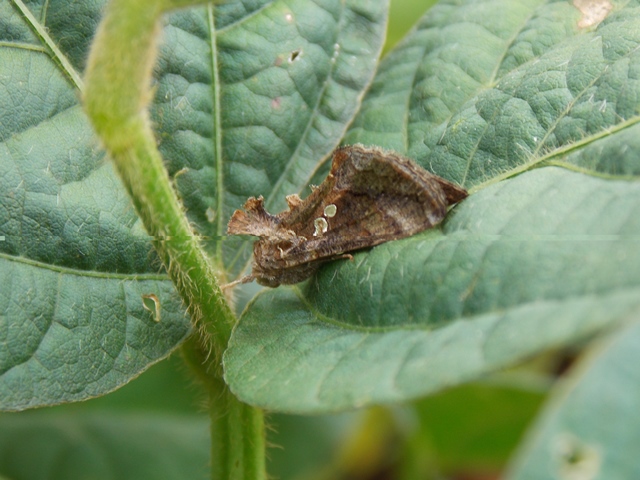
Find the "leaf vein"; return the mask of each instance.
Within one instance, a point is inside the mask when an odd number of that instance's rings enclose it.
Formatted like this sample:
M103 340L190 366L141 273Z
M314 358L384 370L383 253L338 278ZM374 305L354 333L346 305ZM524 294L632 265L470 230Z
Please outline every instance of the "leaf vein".
M67 275L107 279L142 281L148 280L151 281L169 281L169 277L164 274L157 274L141 273L127 274L106 272L92 271L88 270L84 271L57 265L53 265L19 256L9 255L4 253L0 253L0 260L13 262Z

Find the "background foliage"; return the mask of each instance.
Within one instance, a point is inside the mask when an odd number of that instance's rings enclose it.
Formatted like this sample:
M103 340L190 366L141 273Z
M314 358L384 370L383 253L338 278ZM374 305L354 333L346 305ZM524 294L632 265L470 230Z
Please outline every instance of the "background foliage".
M330 151L340 142L374 144L406 153L431 170L469 188L472 196L454 209L442 228L357 254L353 262L334 262L305 284L258 293L252 285L237 293L236 309L241 316L225 358L226 381L242 400L280 412L317 414L383 403L404 405L331 416L273 415L271 440L286 447L272 452L270 472L283 478L336 478L340 473L363 479L384 471L393 478L429 478L441 474L495 472L504 466L551 386L563 354L547 354L521 368L496 375L498 371L546 351L581 345L579 362L553 392L507 471L510 478L630 478L637 477L634 362L640 337L635 324L640 306L640 198L638 153L640 9L637 2L499 1L445 1L418 18L427 5L392 3L403 31L416 19L417 26L376 65L386 21L385 3L383 2L233 2L213 8L180 11L167 19L156 77L152 116L163 157L193 225L232 278L248 268L251 239L221 239L228 216L250 195L264 194L272 212L284 207L284 196L323 179ZM0 402L6 411L97 397L116 389L171 352L189 333L188 318L119 182L90 129L78 101L89 43L100 16L102 2L0 2L0 192L0 339ZM78 478L89 468L100 478L205 478L207 457L206 419L192 412L198 396L174 356L111 395L82 403L0 417L0 473L13 478ZM390 42L404 35L390 32Z

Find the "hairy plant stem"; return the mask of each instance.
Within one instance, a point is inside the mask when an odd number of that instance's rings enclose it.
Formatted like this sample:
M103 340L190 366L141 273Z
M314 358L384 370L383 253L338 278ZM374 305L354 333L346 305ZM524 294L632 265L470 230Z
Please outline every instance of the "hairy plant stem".
M239 402L221 379L213 379L205 369L207 364L203 359L208 353L201 349L197 338L191 338L185 344L182 353L185 360L192 368L198 379L206 385L208 397L208 409L210 417L211 449L212 458L220 458L219 462L212 464L211 479L251 479L266 478L265 457L265 428L264 415L261 410Z
M185 344L187 360L205 385L209 395L212 439L212 479L265 479L264 458L264 425L262 412L238 401L231 393L222 378L221 358L228 341L235 318L217 283L215 265L205 253L190 226L164 167L148 118L148 106L152 96L150 89L152 69L156 58L160 16L167 10L188 3L180 0L114 0L109 3L93 43L87 69L84 103L93 125L114 162L116 168L169 274L184 302L195 326L198 338Z

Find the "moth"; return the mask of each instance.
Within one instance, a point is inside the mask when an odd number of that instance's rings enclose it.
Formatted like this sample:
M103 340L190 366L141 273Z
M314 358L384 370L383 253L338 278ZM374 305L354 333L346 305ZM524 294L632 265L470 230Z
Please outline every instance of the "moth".
M333 152L331 171L321 185L312 188L312 193L303 200L296 194L286 196L288 209L274 216L265 210L263 197L252 197L247 200L242 210L236 210L228 223L227 233L234 235L250 235L261 237L254 243L252 273L226 286L255 281L269 287L297 283L311 276L323 263L340 258L350 258L349 252L371 247L388 241L407 237L436 225L445 217L448 207L464 199L468 194L464 189L423 169L411 160L393 152L356 144L339 148Z

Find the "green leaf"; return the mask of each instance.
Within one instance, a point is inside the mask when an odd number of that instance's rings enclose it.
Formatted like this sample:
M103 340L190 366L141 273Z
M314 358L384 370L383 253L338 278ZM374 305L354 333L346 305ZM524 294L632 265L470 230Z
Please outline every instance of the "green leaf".
M85 401L55 406L46 411L54 411L64 415L71 413L121 412L131 414L135 412L160 414L165 413L172 415L189 415L194 413L194 407L202 404L204 395L201 389L195 388L193 375L186 369L182 355L174 354L152 366L133 381L112 393ZM11 415L19 415L23 412L18 412ZM202 421L206 421L205 415Z
M184 308L162 268L120 182L99 147L78 102L82 71L92 33L99 19L103 2L28 2L0 0L0 62L11 75L0 76L0 238L0 290L0 395L2 408L12 410L84 399L112 391L176 348L190 331ZM220 245L229 215L251 195L266 194L270 206L280 206L286 193L303 189L319 160L332 152L352 119L374 71L383 40L387 2L273 2L264 0L257 2L228 2L220 6L180 11L167 19L156 77L156 98L152 110L160 147L193 225L210 241L210 251L236 273L246 266L250 243L240 238Z
M335 261L304 285L262 293L246 308L225 355L226 380L242 400L272 409L307 413L345 409L375 403L405 401L478 377L541 351L589 337L628 318L640 309L640 186L634 181L640 172L640 145L633 139L640 109L634 72L640 65L640 11L634 2L617 5L600 24L580 29L581 12L567 2L449 1L433 7L410 36L386 58L345 141L374 143L409 153L425 166L472 189L473 195L454 208L443 227L356 254L353 262Z
M210 439L208 434L206 416L194 415L192 410L199 400L193 387L193 379L188 376L180 357L172 356L150 368L134 381L109 395L87 401L57 406L33 412L6 413L0 416L0 474L12 478L36 479L40 478L61 479L84 478L91 472L93 478L208 478L209 452Z
M102 153L77 100L78 74L69 70L85 53L92 29L99 17L100 5L64 6L58 11L53 4L30 4L31 12L20 2L0 2L2 11L0 61L6 74L0 78L0 103L4 115L0 127L0 279L0 406L7 411L90 398L117 388L166 355L189 333L190 327L181 302L161 266L121 184ZM155 304L152 310L144 303L150 300ZM61 47L54 52L48 45Z
M301 412L336 410L373 403L400 401L421 396L505 366L540 351L584 338L628 317L640 308L640 185L622 181L612 182L554 168L533 171L484 189L457 207L442 231L430 231L355 255L353 261L334 262L303 286L264 292L248 307L235 331L225 356L226 379L236 394L246 401L272 409Z
M360 114L346 136L346 143L356 142L380 144L409 154L434 170L466 186L474 186L497 177L503 178L535 166L552 164L575 165L585 169L614 175L638 175L640 170L632 152L620 147L630 138L637 145L635 131L638 81L631 72L638 56L636 49L640 39L635 3L619 5L596 29L579 30L580 12L569 2L538 1L514 2L496 0L479 2L442 2L419 22L415 32L383 61Z
M151 479L209 479L208 468L209 438L206 421L197 416L111 413L52 415L47 411L5 415L0 420L0 472L9 478L48 479L67 479L78 478L138 480Z
M390 3L389 12L389 19L386 39L383 52L383 56L389 51L406 35L416 22L416 19L421 17L427 10L437 3L437 0L427 0L420 2L415 2L411 0L394 0Z
M426 398L416 403L415 410L418 420L418 426L408 440L406 448L410 461L404 463L405 468L412 466L416 469L412 478L428 478L426 467L434 468L427 459L436 464L438 471L451 475L462 472L499 471L506 462L521 438L527 426L539 408L544 396L544 390L537 387L510 384L488 382L457 387Z
M577 365L545 407L508 476L515 479L590 478L624 479L638 477L640 471L636 458L640 442L637 408L640 401L638 370L637 366L640 361L640 324L635 322L592 350L590 355Z
M476 2L462 1L441 1L420 20L411 34L399 43L395 50L382 61L362 108L346 136L345 143L379 144L407 154L421 162L433 146L424 143L434 135L437 142L447 124L475 96L491 88L507 72L517 66L536 59L575 31L576 10L567 3L556 3L539 0L512 2L508 0L485 0ZM457 119L452 127L462 128Z

